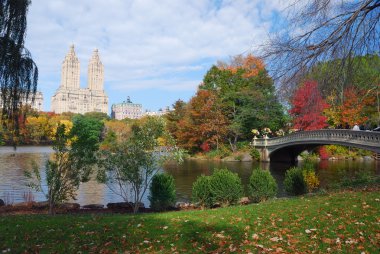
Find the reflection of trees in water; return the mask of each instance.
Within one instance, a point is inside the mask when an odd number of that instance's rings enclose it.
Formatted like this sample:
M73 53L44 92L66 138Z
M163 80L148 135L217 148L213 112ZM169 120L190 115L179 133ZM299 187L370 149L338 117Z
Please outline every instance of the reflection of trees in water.
M318 163L317 172L318 176L320 180L321 187L327 187L332 184L339 183L344 179L354 178L358 176L358 174L363 174L361 173L372 175L380 174L379 168L379 163L375 161L371 161L363 160L365 161L343 160L329 161L325 160Z
M42 174L43 180L45 178L44 171L45 164L48 159L49 154L41 153L8 153L0 155L0 197L8 195L13 197L14 202L22 202L24 201L23 197L24 193L31 192L36 200L46 200L43 194L31 190L25 185L30 181L24 175L24 171L32 169L32 162L34 161L39 168Z
M98 183L95 179L95 176L92 176L92 180L89 181L80 185L77 195L77 202L83 205L90 204L105 204L108 202L105 198L105 190L106 186L103 184Z
M190 160L186 160L182 165L173 164L165 165L164 170L174 176L178 199L181 200L190 200L193 183L200 174L210 175L214 168L227 168L234 172L238 173L242 180L243 184L247 184L253 169L259 166L265 169L269 169L279 186L279 196L285 196L283 185L284 176L286 171L292 165L281 163L234 162ZM21 153L19 150L16 154L8 153L1 154L1 147L0 150L0 199L9 192L13 197L15 202L23 202L23 193L31 190L24 185L28 182L24 175L24 169L31 169L31 161L34 160L40 168L40 172L45 184L45 164L51 154L46 153L44 149L38 151L39 147L35 147L35 153ZM316 164L318 168L317 172L323 188L326 184L338 181L344 176L354 176L360 170L369 170L372 174L376 174L380 175L380 163L373 161L321 161ZM81 185L78 193L77 200L81 205L95 203L105 204L109 202L117 202L122 200L103 185L91 180L90 182ZM36 201L46 200L43 194L33 192ZM149 206L149 202L144 198L144 203Z

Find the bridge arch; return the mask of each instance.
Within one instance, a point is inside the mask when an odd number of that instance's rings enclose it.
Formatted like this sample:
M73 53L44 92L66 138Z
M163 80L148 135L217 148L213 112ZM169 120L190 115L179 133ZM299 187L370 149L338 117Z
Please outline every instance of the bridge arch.
M300 132L277 138L263 139L257 139L254 144L261 152L262 160L267 161L295 161L298 155L305 150L310 150L322 145L327 145L331 144L347 146L359 148L375 152L376 153L380 153L380 132L379 132L344 130L319 130L315 131L310 131Z

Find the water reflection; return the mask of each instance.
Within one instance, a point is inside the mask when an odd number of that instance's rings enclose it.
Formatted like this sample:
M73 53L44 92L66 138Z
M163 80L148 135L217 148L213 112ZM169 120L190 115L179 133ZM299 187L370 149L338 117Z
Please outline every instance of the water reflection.
M162 170L172 174L175 180L177 191L178 200L183 201L188 201L191 197L192 184L199 175L210 175L215 168L227 168L232 171L238 173L242 180L243 184L247 184L253 169L259 167L269 170L276 180L279 186L279 191L278 196L285 196L283 183L285 171L293 165L282 163L235 162L210 161L201 160L186 160L183 164L179 165L175 164L167 164ZM15 203L24 201L23 194L31 191L25 184L29 181L24 175L24 169L31 169L31 162L35 161L39 168L43 179L44 179L44 170L45 164L52 152L51 147L20 147L15 151L10 147L0 147L0 198L10 198ZM375 161L322 161L316 164L322 187L326 186L330 183L339 180L344 176L353 176L360 170L364 169L368 170L373 174L380 174L380 163ZM105 204L109 202L117 202L122 201L121 197L113 193L106 185L97 183L94 179L81 185L78 191L77 202L82 205L94 203ZM45 200L44 194L33 192L36 201ZM143 201L146 205L149 205L146 194ZM47 186L42 186L45 190Z

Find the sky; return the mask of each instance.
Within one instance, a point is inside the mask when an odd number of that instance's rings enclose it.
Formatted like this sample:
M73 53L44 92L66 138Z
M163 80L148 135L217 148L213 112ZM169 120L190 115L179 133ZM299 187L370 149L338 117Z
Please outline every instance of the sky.
M104 88L109 98L109 106L126 100L129 95L133 103L141 103L144 109L153 111L170 106L178 99L187 101L192 97L207 71L219 60L226 61L232 56L249 53L265 42L273 28L277 25L279 16L288 3L282 0L201 0L191 1L169 0L56 0L52 1L42 0L32 0L27 17L28 25L25 46L30 52L39 69L38 90L44 94L44 111L50 111L51 98L60 85L62 61L69 50L70 45L74 43L76 53L80 61L81 71L81 87L87 87L87 66L94 49L98 49L105 69L105 83Z

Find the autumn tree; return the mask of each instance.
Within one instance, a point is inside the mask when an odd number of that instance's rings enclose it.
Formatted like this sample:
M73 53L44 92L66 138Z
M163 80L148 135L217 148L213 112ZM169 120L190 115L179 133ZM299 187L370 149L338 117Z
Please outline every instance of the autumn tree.
M375 100L376 100L375 96L367 95L363 95L367 91L357 89L353 87L345 89L345 99L344 103L340 106L341 117L341 121L343 125L347 125L352 126L356 124L362 125L366 123L369 118L370 112L375 110Z
M166 126L168 130L175 139L179 138L178 137L179 127L179 122L185 117L186 111L186 103L183 101L179 99L173 105L173 110L164 115L165 118L167 122L167 126Z
M9 129L14 130L13 134L17 136L19 133L19 125L20 119L25 120L25 116L21 117L19 116L25 113L21 111L22 104L29 98L33 99L37 88L38 70L36 65L32 59L30 52L24 46L27 23L26 17L28 9L31 0L4 0L0 2L0 81L2 114L3 124Z
M218 149L221 142L223 142L226 137L228 129L228 120L222 111L222 108L218 99L214 92L207 90L199 89L196 94L187 105L185 116L178 123L177 139L179 145L191 151L196 151L200 149L203 144L207 144Z
M328 106L322 97L318 89L318 84L314 81L307 81L300 86L296 91L291 101L292 107L289 112L293 116L293 120L294 128L302 130L313 130L325 128L327 125L327 117L323 115L323 112Z
M41 115L39 116L31 116L27 117L25 126L26 126L27 131L28 135L33 142L37 144L41 143L41 141L47 141L51 137L52 127L50 126L48 117L45 115Z

